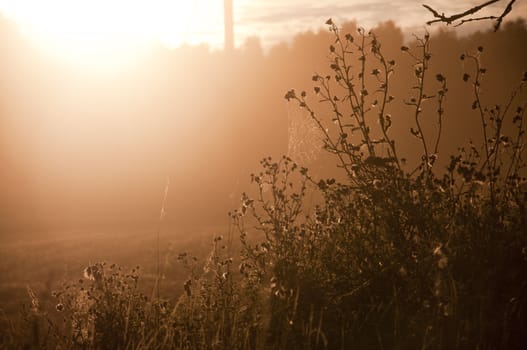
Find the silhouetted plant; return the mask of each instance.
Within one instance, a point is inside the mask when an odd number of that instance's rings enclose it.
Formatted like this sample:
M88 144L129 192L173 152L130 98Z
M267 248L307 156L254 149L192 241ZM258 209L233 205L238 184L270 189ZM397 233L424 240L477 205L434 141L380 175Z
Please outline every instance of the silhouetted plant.
M79 279L77 283L65 284L63 288L53 293L57 301L56 311L62 315L62 337L58 339L60 346L79 348L114 349L124 348L132 344L136 344L146 336L152 336L156 320L153 312L148 312L153 308L164 309L163 303L151 303L145 295L138 291L139 267L134 268L128 273L123 272L120 266L97 263L84 268L84 279Z
M417 39L415 48L401 47L414 61L415 93L403 102L413 109L415 127L409 131L421 142L422 154L416 169L407 170L390 133L392 122L388 105L395 99L390 93L390 78L396 63L384 57L376 36L359 28L357 41L350 33L342 35L330 19L328 24L336 42L329 46L331 75L313 75L314 91L320 103L330 105L332 119L319 117L306 92L287 91L285 97L307 111L323 135L324 149L334 155L346 175L345 181L311 179L307 171L286 157L276 163L267 158L262 161L263 173L251 176L258 194L254 200L244 194L241 211L235 216L245 248L245 258L263 277L263 285L270 290L269 298L271 317L268 326L268 343L279 348L343 347L416 348L512 347L522 344L522 334L516 330L525 320L525 298L522 291L527 282L523 223L525 215L524 142L525 76L504 106L484 107L480 91L485 70L480 64L481 46L476 53L461 56L474 62L474 78L468 73L462 78L473 85L473 107L480 115L482 134L481 148L472 143L453 156L446 170L434 169L443 134L444 100L447 95L447 77L440 73L434 75L439 87L436 94L429 93L429 35ZM266 238L255 246L247 243L247 230L243 222L249 212ZM434 99L437 118L435 134L426 134L422 125ZM306 208L305 198L310 183L323 197L313 209ZM502 134L511 126L517 127L513 137Z
M248 274L241 280L234 277L233 259L227 255L227 246L221 235L214 238L212 251L202 267L198 267L197 259L191 258L185 253L180 254L178 259L188 267L190 274L189 278L184 285L184 293L178 300L171 313L171 322L167 328L167 336L164 341L169 348L198 349L250 349L255 348L258 320L261 317L257 287L259 287Z

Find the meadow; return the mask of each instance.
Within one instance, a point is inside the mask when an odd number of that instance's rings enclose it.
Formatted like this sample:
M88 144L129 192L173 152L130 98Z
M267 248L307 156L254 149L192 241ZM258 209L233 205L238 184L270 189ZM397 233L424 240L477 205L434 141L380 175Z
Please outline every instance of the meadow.
M324 51L318 53L327 60L324 71L304 72L311 88L283 90L287 105L299 109L315 133L324 158L308 167L292 155L262 158L258 169L249 174L241 198L226 216L224 225L172 227L164 214L163 200L160 219L145 229L112 232L102 229L87 232L55 234L38 240L14 236L2 243L1 319L0 348L117 349L521 349L526 342L527 306L527 187L525 155L525 117L527 106L527 72L515 68L487 65L486 55L501 55L484 42L492 33L477 33L459 53L448 47L449 35L440 32L437 46L428 32L409 43L384 43L383 38L354 25L340 26L328 19ZM516 74L505 92L491 84L510 72ZM436 51L446 50L451 60L435 63ZM524 22L508 26L508 30L525 32ZM289 150L302 139L289 139ZM454 113L449 106L463 106Z
M107 261L124 266L141 266L145 292L152 289L155 278L156 230L135 232L131 230L120 232L114 228L99 231L56 233L48 234L41 240L28 240L23 238L4 240L1 250L2 261L1 306L4 321L18 319L21 304L28 304L27 285L38 292L38 297L48 303L52 303L50 297L52 291L59 288L65 281L82 278L84 268L95 262ZM167 295L177 296L181 293L185 275L184 269L173 262L179 252L190 251L203 255L207 252L212 240L212 232L218 231L210 228L200 230L194 229L183 229L178 235L161 232L161 254L163 258L163 272L166 276Z

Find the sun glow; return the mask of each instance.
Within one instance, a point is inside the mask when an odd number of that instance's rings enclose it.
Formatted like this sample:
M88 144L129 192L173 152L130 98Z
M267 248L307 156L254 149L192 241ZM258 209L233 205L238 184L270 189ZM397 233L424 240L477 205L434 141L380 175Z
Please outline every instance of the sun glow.
M185 43L191 44L206 43L213 47L221 46L223 35L222 30L223 0L194 0L190 1L172 0L57 0L0 0L0 10L8 17L20 24L24 32L48 52L54 55L67 58L82 63L90 62L95 63L121 61L124 56L132 57L141 53L148 44L157 41L171 47L179 46Z

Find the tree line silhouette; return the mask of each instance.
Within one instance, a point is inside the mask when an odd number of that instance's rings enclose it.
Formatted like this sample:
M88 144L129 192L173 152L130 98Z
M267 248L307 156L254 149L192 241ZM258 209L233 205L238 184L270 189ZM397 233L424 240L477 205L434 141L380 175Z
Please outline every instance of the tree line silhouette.
M3 18L0 22L0 167L0 227L3 232L58 229L113 225L132 226L150 225L157 218L167 176L171 180L166 219L174 225L225 222L225 214L237 204L252 171L258 168L258 161L266 155L277 156L287 153L292 143L303 141L309 147L301 132L292 137L289 126L293 115L302 122L302 111L291 109L283 99L284 93L292 87L311 89L311 80L307 72L325 74L330 63L322 54L333 41L326 30L297 34L290 43L282 43L264 51L258 38L251 38L240 48L229 54L203 46L174 49L153 45L148 56L135 66L105 75L90 74L89 68L64 64L44 54L11 24ZM461 37L450 31L440 30L432 35L430 72L443 74L448 80L449 96L463 95L471 88L463 82L464 63L459 58L462 52L484 46L485 86L482 94L498 102L507 99L510 88L527 68L526 27L524 21L505 23L499 32L483 31ZM402 46L416 44L392 22L385 22L372 29L382 44L383 53L396 62L397 68L392 82L397 100L393 108L394 135L408 133L413 120L401 99L411 92L412 62L401 51ZM444 107L448 115L444 120L448 144L440 153L449 154L472 137L477 139L480 130L473 130L477 116L466 101L447 97ZM319 155L305 161L316 176L331 176L334 168L330 157ZM404 154L411 155L415 145L411 141L398 147ZM433 111L425 111L425 128L434 126ZM350 22L343 25L343 32L356 33L357 23ZM438 162L445 165L448 160L439 158Z

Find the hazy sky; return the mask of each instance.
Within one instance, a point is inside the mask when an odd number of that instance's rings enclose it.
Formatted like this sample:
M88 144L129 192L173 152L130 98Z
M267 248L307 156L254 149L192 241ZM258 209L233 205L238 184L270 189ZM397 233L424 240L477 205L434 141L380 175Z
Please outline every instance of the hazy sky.
M0 9L5 15L22 23L34 33L44 37L50 42L56 42L71 48L79 45L86 47L104 42L107 47L113 47L116 42L122 43L134 38L146 38L160 40L170 46L178 46L185 42L191 44L206 42L213 47L220 48L223 44L223 0L89 0L0 0ZM236 44L240 46L249 36L259 36L266 47L277 42L287 40L296 33L325 27L324 22L331 16L338 24L353 19L361 26L370 28L380 21L393 20L407 31L423 31L425 21L432 18L430 13L421 6L423 2L447 14L456 13L482 2L482 0L421 0L286 0L233 0L234 6L235 34ZM515 2L513 15L527 17L527 4L523 2ZM507 0L503 0L494 6L494 14L498 14L505 5Z
M315 30L324 26L324 22L330 17L339 22L343 22L347 20L356 20L359 25L368 28L373 26L380 21L393 20L408 30L421 30L426 27L423 23L432 18L430 13L421 6L422 2L448 14L460 12L484 1L435 0L390 0L290 0L286 1L276 0L235 0L237 32L239 42L247 35L257 35L261 37L263 42L267 44L282 40L289 37L289 33L310 30ZM527 17L527 4L518 1L514 6L514 16ZM498 13L505 4L505 0L500 4L496 4L493 8Z

